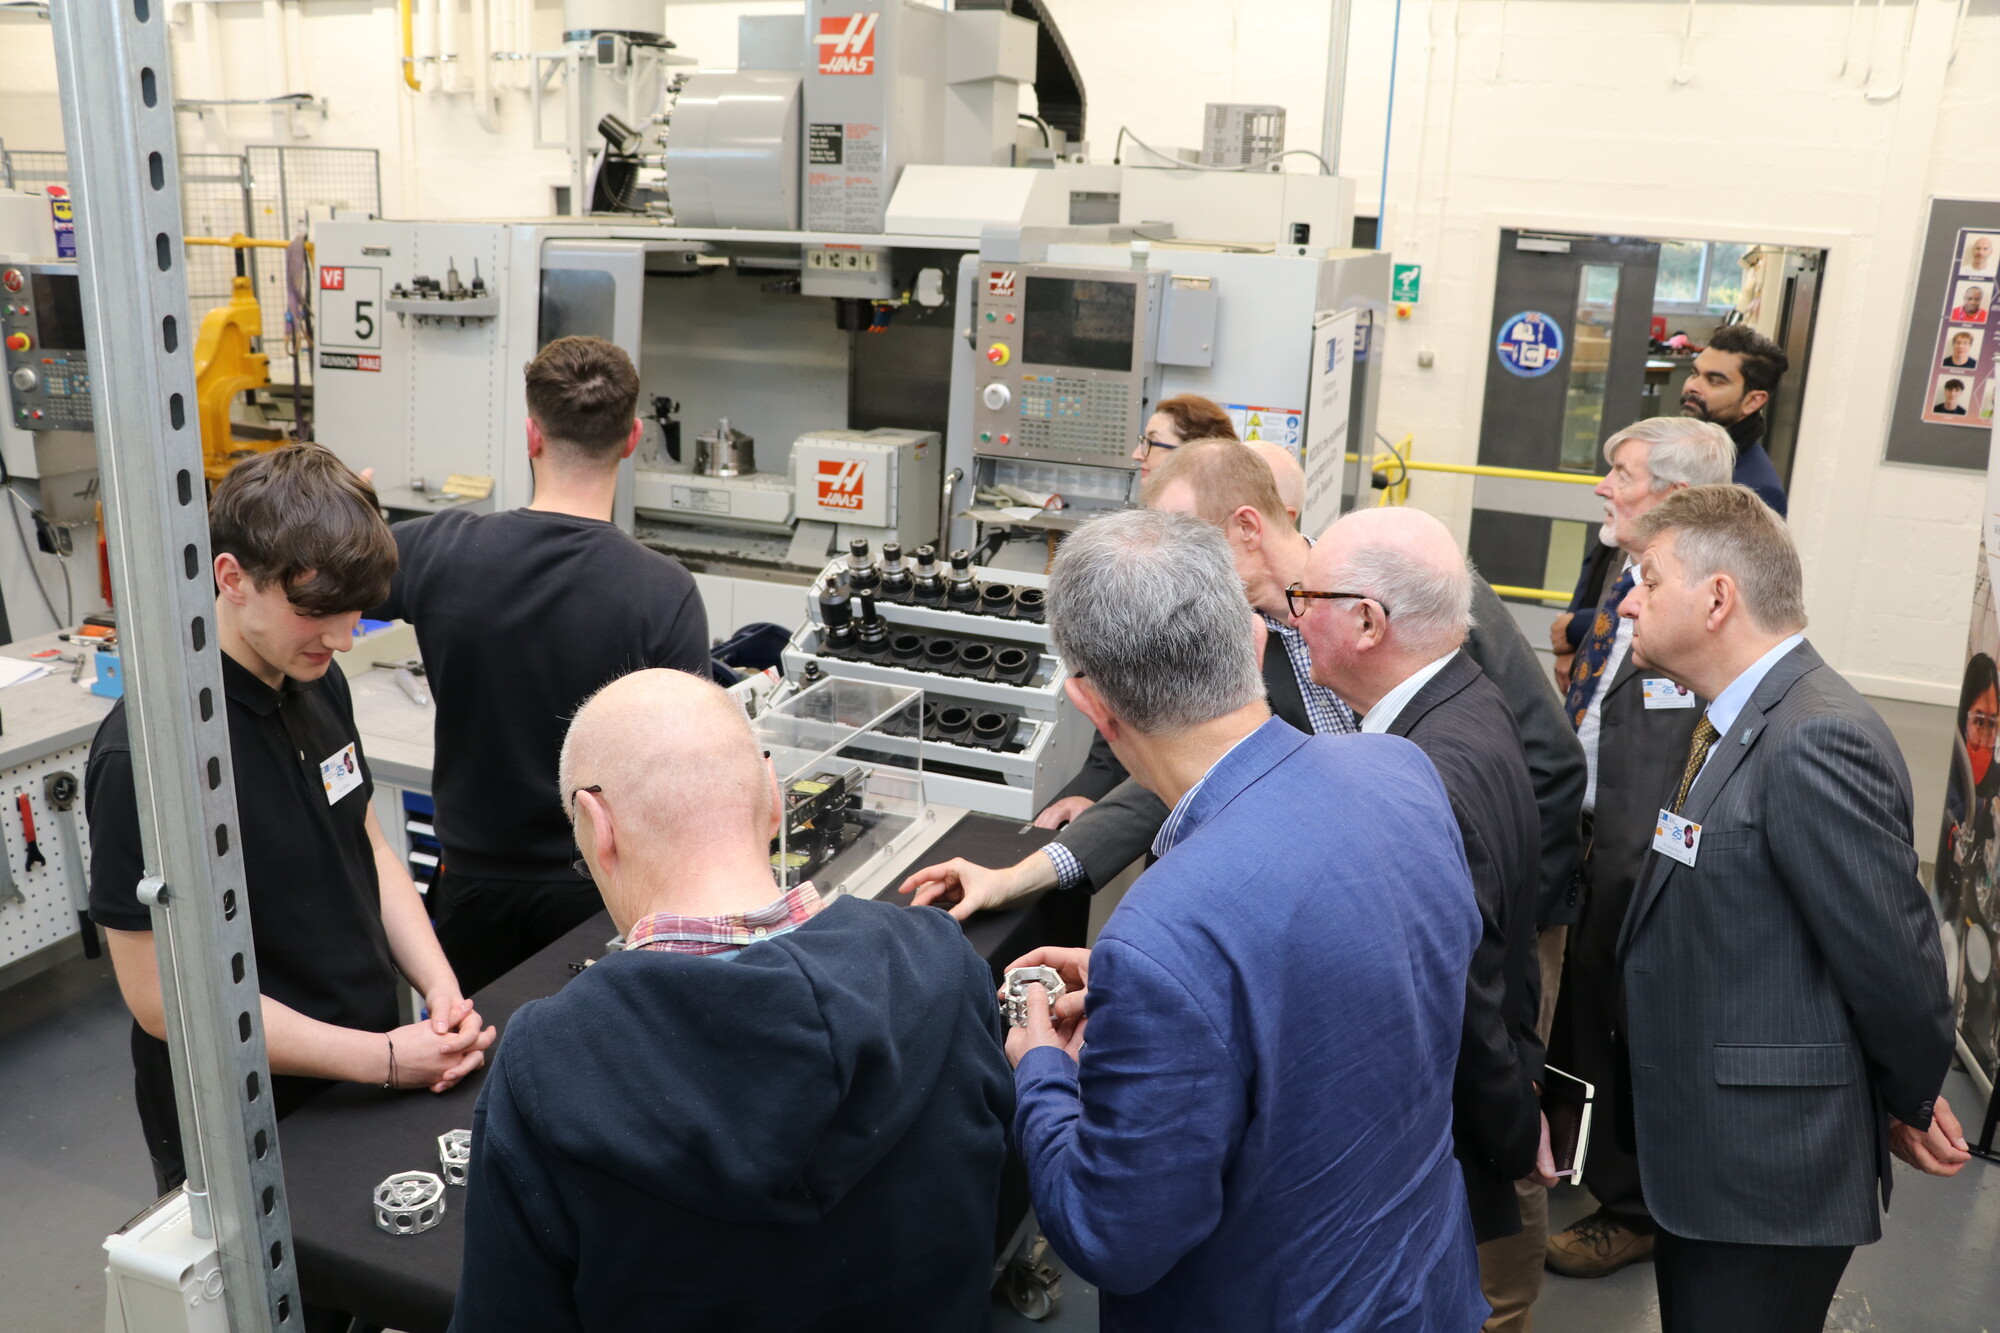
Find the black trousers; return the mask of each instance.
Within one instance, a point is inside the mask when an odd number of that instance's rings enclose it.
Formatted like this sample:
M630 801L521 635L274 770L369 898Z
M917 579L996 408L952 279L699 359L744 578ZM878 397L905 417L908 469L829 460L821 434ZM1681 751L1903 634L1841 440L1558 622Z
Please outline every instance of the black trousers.
M1853 1247L1786 1246L1720 1243L1682 1238L1661 1229L1656 1231L1655 1274L1660 1300L1663 1333L1821 1333L1840 1279L1852 1255Z
M1615 950L1633 885L1591 882L1579 919L1569 933L1564 974L1549 1061L1595 1086L1593 1129L1585 1163L1584 1181L1606 1214L1641 1235L1653 1232L1653 1222L1642 1196L1637 1157L1617 1132L1626 1114L1619 1101L1628 1085L1614 1036L1620 981Z
M465 876L442 870L430 888L430 904L438 939L456 975L463 995L471 996L604 908L595 885L582 879L548 880L501 879Z

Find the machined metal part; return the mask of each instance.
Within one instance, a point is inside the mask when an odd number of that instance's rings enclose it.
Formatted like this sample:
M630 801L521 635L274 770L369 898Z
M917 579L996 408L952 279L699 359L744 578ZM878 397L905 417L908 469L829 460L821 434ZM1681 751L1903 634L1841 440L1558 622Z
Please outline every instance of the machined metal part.
M467 1181L471 1151L472 1134L468 1129L454 1129L438 1137L441 1174L448 1185L464 1186Z
M381 1231L394 1235L418 1235L436 1226L446 1212L445 1183L437 1174L421 1171L407 1171L390 1175L374 1188L373 1197L375 1223Z
M1003 1010L1009 1024L1015 1028L1027 1026L1026 986L1040 983L1045 989L1050 1007L1066 992L1065 984L1054 968L1046 966L1012 969L1005 974Z

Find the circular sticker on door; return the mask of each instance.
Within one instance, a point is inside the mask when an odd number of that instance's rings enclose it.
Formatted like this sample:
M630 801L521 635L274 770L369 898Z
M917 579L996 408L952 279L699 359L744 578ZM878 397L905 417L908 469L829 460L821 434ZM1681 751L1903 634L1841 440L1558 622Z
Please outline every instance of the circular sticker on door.
M1559 324L1544 312L1525 311L1502 321L1496 345L1496 351L1502 365L1515 376L1531 378L1546 374L1559 363L1563 349L1563 338Z

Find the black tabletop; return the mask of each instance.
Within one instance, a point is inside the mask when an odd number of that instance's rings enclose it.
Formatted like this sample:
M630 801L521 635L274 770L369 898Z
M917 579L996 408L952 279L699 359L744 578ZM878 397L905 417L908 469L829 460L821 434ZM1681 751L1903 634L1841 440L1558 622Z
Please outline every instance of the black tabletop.
M303 1298L310 1304L334 1307L405 1333L442 1333L451 1319L463 1244L464 1189L447 1188L445 1215L435 1228L416 1236L390 1236L373 1225L371 1198L374 1186L391 1174L414 1169L439 1173L437 1137L455 1128L470 1129L484 1069L442 1096L347 1085L336 1087L285 1119L280 1141ZM1008 911L982 914L966 924L967 938L998 973L1021 954L1045 944L1082 945L1089 910L1086 894L1044 894ZM602 956L615 931L607 915L599 914L515 969L476 997L481 1015L504 1031L507 1019L526 1002L553 993L577 973L573 965ZM992 816L969 814L889 882L894 884L915 869L960 855L983 865L1009 865L1055 836L1050 832Z

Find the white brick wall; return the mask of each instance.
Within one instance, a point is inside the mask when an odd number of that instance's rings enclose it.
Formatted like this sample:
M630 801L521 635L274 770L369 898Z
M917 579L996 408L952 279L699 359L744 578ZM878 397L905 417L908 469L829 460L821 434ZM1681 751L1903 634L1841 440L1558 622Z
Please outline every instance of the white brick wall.
M1831 254L1794 479L1793 520L1806 560L1814 641L1860 685L1886 694L1949 701L1961 654L1984 482L1977 478L1879 462L1927 194L2000 195L2000 14L1978 3L1959 25L1957 0L1852 8L1845 3L1699 3L1683 58L1686 4L1557 0L1408 0L1402 12L1387 234L1399 258L1425 264L1424 302L1414 319L1391 330L1381 429L1393 438L1414 431L1422 457L1457 462L1475 455L1498 229L1519 224L1650 235L1826 245ZM1325 0L1058 0L1057 18L1085 75L1094 155L1107 159L1122 124L1158 145L1198 144L1203 103L1236 99L1287 105L1291 147L1317 148L1325 45ZM304 0L301 85L330 100L334 112L313 141L382 148L387 209L406 216L472 216L541 211L565 170L560 153L528 148L525 98L505 98L500 134L482 132L465 101L399 93L394 6ZM217 47L192 37L211 23L175 6L181 94L251 96L283 92L260 4L213 5ZM1355 0L1342 165L1370 211L1379 186L1393 0ZM55 115L47 28L8 20L0 44L0 136L19 147L46 146ZM735 16L786 5L673 1L667 26L684 51L718 67L733 64ZM233 112L227 120L182 118L190 151L270 140L274 126L263 112ZM1464 527L1471 493L1464 482L1423 478L1412 499ZM557 42L560 7L545 0L533 10L538 49ZM1435 352L1435 368L1417 368L1418 350Z

